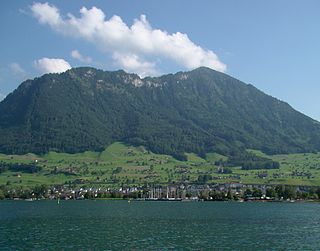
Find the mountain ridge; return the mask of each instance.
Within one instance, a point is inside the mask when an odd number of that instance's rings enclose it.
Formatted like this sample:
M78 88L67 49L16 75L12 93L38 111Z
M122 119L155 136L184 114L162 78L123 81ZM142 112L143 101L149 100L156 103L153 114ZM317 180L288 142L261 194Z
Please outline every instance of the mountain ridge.
M178 158L183 156L184 152L194 152L201 155L211 151L228 154L248 148L258 149L268 153L282 153L316 151L320 149L320 123L295 110L288 104L264 93L252 85L244 83L226 74L202 67L186 72L179 72L158 77L149 77L141 78L136 74L127 73L123 70L113 71L104 71L89 67L80 67L58 74L46 74L33 80L24 81L20 86L0 103L0 152L9 153L24 153L29 152L44 153L50 150L70 152L77 152L89 150L101 150L112 143L118 141L136 145L144 145L154 152L170 154Z

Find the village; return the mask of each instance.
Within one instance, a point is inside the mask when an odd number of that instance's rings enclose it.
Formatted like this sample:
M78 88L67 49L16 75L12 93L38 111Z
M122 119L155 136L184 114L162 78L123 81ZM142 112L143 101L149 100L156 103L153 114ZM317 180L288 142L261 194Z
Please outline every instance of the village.
M318 200L320 197L320 188L300 186L272 185L258 185L235 183L227 183L223 184L186 184L156 185L132 186L122 186L118 188L86 187L82 187L76 188L69 185L62 185L51 187L44 185L37 186L32 189L11 189L7 190L2 187L0 191L0 199L27 200L31 201L44 199L51 200L77 200L92 199L96 200L103 199L117 199L134 200L157 201L249 201L291 201Z

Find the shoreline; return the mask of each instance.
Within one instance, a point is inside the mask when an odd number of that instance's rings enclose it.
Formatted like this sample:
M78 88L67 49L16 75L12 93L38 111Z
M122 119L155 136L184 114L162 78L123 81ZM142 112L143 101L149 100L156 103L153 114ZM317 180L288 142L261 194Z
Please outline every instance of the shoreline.
M150 199L151 198L138 199L116 198L107 198L85 199L52 199L40 198L28 199L18 198L14 198L12 199L6 199L0 200L0 203L6 201L23 201L27 202L44 201L57 201L58 205L60 201L127 201L128 203L133 202L212 202L235 203L320 203L320 200L212 200L192 199L180 199L182 198L174 199L164 199L166 198L158 199L154 198Z

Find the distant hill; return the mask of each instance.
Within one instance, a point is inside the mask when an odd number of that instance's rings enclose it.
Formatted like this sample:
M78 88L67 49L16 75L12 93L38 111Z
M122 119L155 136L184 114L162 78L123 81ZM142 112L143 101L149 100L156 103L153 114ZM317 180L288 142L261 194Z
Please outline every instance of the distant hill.
M208 152L216 152L227 155L249 148L261 150L269 154L320 151L320 123L295 110L286 103L263 93L253 86L244 83L225 74L203 67L187 72L181 72L154 78L149 77L142 79L137 75L122 71L108 72L91 68L84 67L72 69L60 74L47 74L33 80L26 80L0 103L0 152L9 154L42 153L53 151L74 153L89 150L99 151L111 144L118 141L134 145L143 145L156 153L166 153L178 158L184 158L184 152L193 152L203 156Z

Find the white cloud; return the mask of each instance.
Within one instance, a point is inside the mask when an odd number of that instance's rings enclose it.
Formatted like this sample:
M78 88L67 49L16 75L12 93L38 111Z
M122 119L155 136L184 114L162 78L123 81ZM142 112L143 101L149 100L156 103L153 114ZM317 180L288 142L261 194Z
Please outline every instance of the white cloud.
M87 63L91 63L92 61L93 60L89 57L84 56L77 50L72 50L71 52L71 56L76 59L80 61L80 62Z
M76 17L70 13L65 17L61 16L59 10L54 6L47 3L34 3L31 8L33 14L41 24L49 25L54 30L62 34L83 39L92 43L98 47L102 51L111 53L117 64L128 70L135 68L140 73L150 69L149 75L156 72L157 64L151 62L150 58L162 58L171 60L187 69L191 69L202 66L206 66L219 71L226 72L226 65L220 61L218 57L213 51L204 49L192 42L186 34L178 32L171 34L161 30L152 28L145 15L141 15L139 19L135 19L130 28L119 16L115 15L107 20L103 11L95 7L88 9L83 6L80 10L80 17ZM130 60L130 62L120 58L120 55ZM139 65L142 67L140 71Z
M69 63L63 59L55 58L44 58L34 61L34 65L42 74L49 73L60 73L64 72L69 69L71 69L71 67Z
M41 4L43 3L34 3L31 7L33 14L38 20L40 23L44 24L48 24L51 26L57 27L63 23L60 22L62 22L59 11L55 6L52 6L47 3Z
M24 77L26 75L26 71L17 63L16 62L9 64L9 67L11 71L15 76L20 77Z
M113 57L114 61L123 67L128 71L133 72L138 72L141 77L144 77L150 75L158 75L159 73L156 69L156 64L153 62L149 62L141 59L138 55L132 54L123 54L115 53L114 52Z

